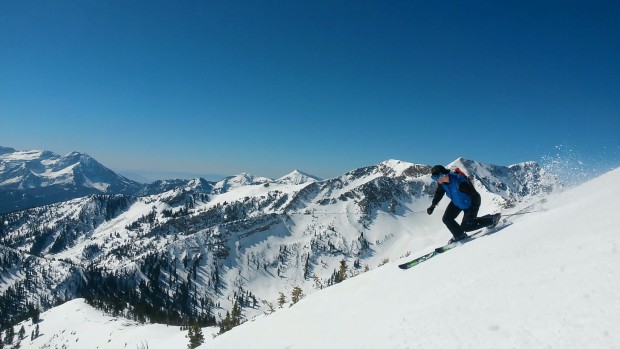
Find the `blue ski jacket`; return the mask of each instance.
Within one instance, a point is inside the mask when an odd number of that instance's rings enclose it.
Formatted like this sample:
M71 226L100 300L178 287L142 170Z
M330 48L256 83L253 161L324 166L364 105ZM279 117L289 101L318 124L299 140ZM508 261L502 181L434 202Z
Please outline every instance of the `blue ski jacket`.
M434 198L432 202L433 206L437 205L445 193L457 207L463 210L469 209L472 205L476 190L465 176L452 172L448 174L449 178L449 183L443 183L438 185Z

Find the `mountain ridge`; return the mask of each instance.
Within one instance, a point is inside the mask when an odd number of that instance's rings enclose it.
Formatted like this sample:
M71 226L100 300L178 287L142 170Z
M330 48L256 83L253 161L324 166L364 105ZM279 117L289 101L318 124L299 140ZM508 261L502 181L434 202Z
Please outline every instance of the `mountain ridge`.
M201 185L204 191L214 191L221 193L242 186L252 184L265 184L275 181L269 178L259 177L246 173L229 176L217 181L208 181L200 177L192 179L165 179L144 183L133 181L109 169L87 154L74 151L62 156L48 150L17 150L13 148L0 146L0 213L6 213L68 200L94 194L121 194L143 196L158 194L172 189L176 187ZM294 182L298 184L320 178L296 170L274 182Z
M430 166L392 159L373 165L352 170L341 176L330 179L324 179L296 170L275 180L246 173L230 176L218 181L208 181L202 178L158 180L150 183L141 183L130 180L109 169L87 154L74 151L66 155L62 156L46 150L31 150L21 151L8 147L0 147L0 214L54 203L94 194L120 194L140 196L154 195L179 187L188 187L197 186L201 192L219 194L247 185L267 185L271 183L286 184L302 184L310 182L337 181L349 183L359 176L366 178L369 170L377 176L385 176L400 180L417 178L429 173ZM448 165L454 167L460 166L471 171L470 160L460 158ZM519 172L509 169L513 167L539 167L534 161L508 166L507 174ZM532 168L532 172L541 172L536 168Z

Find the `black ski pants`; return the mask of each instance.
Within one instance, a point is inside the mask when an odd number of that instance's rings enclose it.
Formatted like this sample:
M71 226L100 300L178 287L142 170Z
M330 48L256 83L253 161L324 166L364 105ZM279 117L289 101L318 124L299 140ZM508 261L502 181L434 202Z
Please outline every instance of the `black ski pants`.
M450 202L445 211L442 220L454 237L458 238L463 236L465 232L477 230L493 224L493 218L488 216L478 217L477 216L479 209L479 205L472 205L469 209L463 210L457 207L454 203ZM462 212L460 211L464 211L464 215L460 226L456 221L457 216ZM474 200L474 202L480 202L479 195L477 192L478 200Z

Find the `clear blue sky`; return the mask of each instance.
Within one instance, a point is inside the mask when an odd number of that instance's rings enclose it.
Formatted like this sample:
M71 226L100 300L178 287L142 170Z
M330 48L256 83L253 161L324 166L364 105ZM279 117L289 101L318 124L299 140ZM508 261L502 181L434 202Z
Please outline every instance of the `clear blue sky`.
M243 172L276 178L296 169L326 178L392 158L424 164L447 163L460 156L488 163L507 165L552 154L558 145L571 147L586 159L620 166L620 2L616 1L270 1L164 1L0 0L0 145L23 149L44 149L64 154L74 150L87 153L116 171L184 172L202 174L235 174Z

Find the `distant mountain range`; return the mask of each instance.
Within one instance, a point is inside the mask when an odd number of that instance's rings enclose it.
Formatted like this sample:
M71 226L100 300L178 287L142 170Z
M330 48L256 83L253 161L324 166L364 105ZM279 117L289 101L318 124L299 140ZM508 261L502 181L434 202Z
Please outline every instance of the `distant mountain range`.
M134 194L142 188L141 184L130 180L113 172L86 154L75 152L62 156L49 151L32 150L28 151L19 151L12 148L0 147L0 213L4 213L67 200L93 194Z
M220 193L239 186L254 183L267 183L273 180L245 174L229 177L217 182L210 182L200 178L190 180L182 179L158 180L147 184L136 182L114 172L101 164L87 154L75 152L62 156L49 151L41 150L18 151L12 148L0 146L0 214L69 200L95 194L120 194L140 196L151 195L167 191L177 187L189 186L205 192L215 191ZM301 183L319 178L296 171L277 180L278 183Z
M43 309L76 297L84 297L92 304L112 313L133 314L137 319L179 324L193 321L208 324L221 323L228 312L241 308L246 319L266 311L267 304L274 304L280 292L287 294L296 286L307 294L341 281L343 265L351 273L359 273L365 268L374 269L388 259L406 255L433 242L439 243L450 238L439 217L430 217L425 213L436 186L430 178L430 166L394 160L350 171L339 177L322 180L297 171L275 180L243 173L214 183L200 178L189 180L164 180L141 186L115 174L84 154L73 153L63 157L44 151L22 152L2 147L0 170L0 188L20 198L27 193L30 199L50 200L44 193L51 187L86 196L29 209L0 215L0 297L2 321L8 323L28 313L33 306ZM447 166L460 168L470 175L483 199L480 214L502 211L515 211L536 204L559 186L557 180L532 161L505 167L459 158ZM437 211L449 202L445 198ZM12 208L16 205L5 197Z

